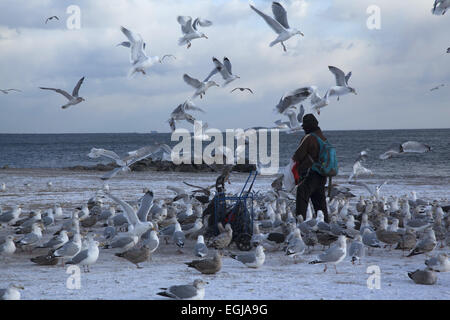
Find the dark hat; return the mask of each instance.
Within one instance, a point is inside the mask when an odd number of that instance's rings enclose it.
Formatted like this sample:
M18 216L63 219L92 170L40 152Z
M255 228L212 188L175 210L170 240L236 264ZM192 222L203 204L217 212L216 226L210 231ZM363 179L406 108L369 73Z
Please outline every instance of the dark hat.
M310 129L318 127L318 121L314 115L312 114L306 114L303 118L302 123L302 127L305 129Z

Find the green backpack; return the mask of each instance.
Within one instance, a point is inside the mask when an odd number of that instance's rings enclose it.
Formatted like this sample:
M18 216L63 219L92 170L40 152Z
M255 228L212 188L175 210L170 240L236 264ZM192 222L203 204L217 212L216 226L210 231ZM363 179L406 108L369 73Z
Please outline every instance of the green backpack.
M335 148L327 141L324 141L315 134L312 133L310 134L316 137L320 147L319 154L319 158L318 162L314 162L311 169L316 172L323 176L332 177L338 175L338 165Z

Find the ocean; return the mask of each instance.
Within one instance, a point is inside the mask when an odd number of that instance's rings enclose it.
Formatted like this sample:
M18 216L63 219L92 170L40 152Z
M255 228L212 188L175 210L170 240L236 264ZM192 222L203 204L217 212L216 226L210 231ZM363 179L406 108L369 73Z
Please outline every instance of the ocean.
M327 138L336 148L339 165L339 176L344 177L349 175L352 170L352 166L360 151L369 148L369 157L363 165L374 172L374 177L381 179L404 179L413 178L428 181L432 179L437 179L450 185L450 129L422 129L420 130L372 130L350 131L323 131ZM87 155L92 147L108 149L114 151L120 156L125 156L127 152L155 142L167 144L171 146L177 145L178 141L171 141L171 133L151 133L145 134L131 133L105 134L0 134L0 167L19 168L62 168L80 165L86 166L111 162L108 158L90 159ZM432 147L432 151L424 154L407 154L386 160L379 160L379 155L385 152L393 144L399 144L409 140L413 140L425 143ZM280 132L279 139L280 152L279 157L280 166L285 166L295 150L303 134L302 132L291 134ZM211 142L203 142L203 147L207 146Z

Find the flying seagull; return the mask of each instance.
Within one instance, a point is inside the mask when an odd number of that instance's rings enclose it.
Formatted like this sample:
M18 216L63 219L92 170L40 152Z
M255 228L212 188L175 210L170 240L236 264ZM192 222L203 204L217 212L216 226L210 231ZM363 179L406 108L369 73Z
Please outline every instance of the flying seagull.
M193 78L186 74L183 75L183 80L189 85L196 89L195 93L193 94L192 99L193 99L198 96L202 97L210 87L215 86L219 87L219 85L215 82L210 80L206 80L209 78L206 78L203 82L197 79Z
M432 9L432 14L437 15L444 15L449 7L450 7L450 0L435 0L434 5Z
M2 93L7 94L11 91L23 92L21 90L15 89L0 89L0 90Z
M48 18L47 18L45 23L46 25L48 21L54 19L58 20L60 19L56 16L52 16Z
M143 40L140 34L136 34L128 29L121 26L121 30L128 39L128 42L123 42L118 44L127 47L131 48L130 57L130 63L133 64L129 74L130 76L137 72L140 72L145 75L146 73L145 69L150 67L158 62L161 63L166 57L170 56L176 58L171 54L165 55L161 58L158 56L146 56L145 49L146 45Z
M186 112L186 110L190 110L204 112L202 113L206 112L200 108L196 107L190 100L186 100L183 104L179 104L172 112L168 121L170 126L172 130L172 132L176 130L175 121L178 121L185 120L190 123L193 124L196 119L190 114Z
M328 90L322 98L318 93L317 88L318 87L312 86L310 87L314 89L314 90L311 96L311 101L310 99L312 109L317 112L318 115L320 115L320 109L327 106L329 103L328 97L329 98L330 91Z
M280 42L285 52L287 51L285 46L283 42L286 41L293 36L297 34L304 36L302 32L294 28L290 28L287 18L287 12L280 3L276 2L272 2L272 11L275 19L265 14L254 7L255 6L250 5L251 9L252 9L265 20L265 22L279 35L276 39L270 43L270 47L271 47Z
M344 73L341 69L338 68L333 66L328 66L329 70L333 73L336 79L336 86L331 87L329 90L329 96L338 96L338 100L341 95L346 95L344 94L352 93L357 94L354 88L348 86L348 81L350 78L353 72L349 72L346 76Z
M197 31L198 26L204 27L208 27L212 25L211 21L205 19L197 18L192 22L192 18L189 16L178 16L177 19L178 23L180 24L183 35L184 36L179 39L178 44L181 46L187 43L187 48L190 48L192 39L203 38L209 39L204 33Z
M430 91L434 91L439 89L440 88L445 86L445 84L441 84L437 86L430 89Z
M223 63L220 62L217 58L213 57L212 59L215 66L215 67L204 81L208 81L213 75L219 72L222 76L225 81L222 86L223 87L224 87L229 83L235 80L240 78L239 76L235 75L232 74L232 66L230 60L226 57L223 58Z
M62 109L65 109L69 107L80 103L86 100L83 98L78 96L79 92L79 90L85 78L86 77L82 77L78 82L77 84L73 90L72 95L61 89L49 88L43 87L39 87L40 89L47 90L52 90L58 93L59 93L68 99L69 101L68 103L62 106Z
M314 87L303 87L301 88L300 88L285 94L280 98L280 100L275 109L278 113L283 114L289 108L305 100L312 95L315 90Z
M103 180L107 180L115 176L118 172L123 171L130 171L130 166L135 163L152 155L162 150L164 152L170 154L171 152L170 147L164 144L156 144L154 145L146 146L134 151L129 152L127 157L121 158L113 151L102 149L92 148L87 157L93 158L97 158L101 156L107 157L114 160L119 167L112 170L108 172L100 178Z
M236 90L240 90L242 92L245 90L247 90L251 93L253 94L253 91L249 88L237 87L230 91L230 93L234 92Z

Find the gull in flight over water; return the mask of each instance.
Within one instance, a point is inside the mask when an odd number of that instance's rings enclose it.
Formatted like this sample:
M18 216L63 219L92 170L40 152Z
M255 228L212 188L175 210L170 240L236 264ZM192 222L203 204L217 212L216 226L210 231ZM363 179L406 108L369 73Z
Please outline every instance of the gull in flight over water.
M192 18L189 16L178 16L177 19L178 23L180 24L183 35L184 36L179 39L178 44L181 46L187 44L187 48L190 48L192 39L203 38L209 39L204 33L197 30L199 26L204 27L208 27L212 25L211 21L205 19L197 18L192 22Z
M439 89L440 88L445 86L445 84L441 84L437 86L430 89L430 91L434 91Z
M69 107L80 103L86 100L83 98L78 96L79 92L79 90L85 78L86 77L82 77L78 82L74 89L73 90L72 95L71 95L67 92L61 89L49 88L43 87L39 87L40 89L47 90L51 90L61 94L69 100L69 102L60 108L65 109Z
M272 11L274 18L271 17L265 14L250 4L251 9L252 9L265 20L265 22L279 35L276 39L270 43L270 48L280 42L285 53L287 50L283 42L286 41L293 36L298 34L304 36L302 32L294 28L290 28L287 18L287 12L281 4L277 2L272 2Z
M300 111L297 115L297 111L295 107L292 107L286 110L284 113L289 119L289 121L285 122L281 122L281 120L279 120L275 121L275 123L279 129L287 129L286 133L288 133L288 134L303 130L302 126L302 121L305 110L303 105L300 105Z
M190 114L186 112L186 110L190 110L202 112L206 112L202 109L195 106L190 100L186 100L183 104L178 105L171 114L170 118L169 119L169 124L172 130L172 132L176 130L175 121L178 121L185 120L190 123L193 124L196 119Z
M339 101L339 97L346 94L351 93L355 93L353 94L357 95L356 90L353 88L348 86L348 81L350 78L353 72L349 72L346 76L344 73L341 69L338 68L333 66L328 66L329 70L333 73L336 79L336 86L331 87L328 92L329 92L329 96L338 96L337 100Z
M130 41L126 41L118 44L127 47L131 48L130 55L130 63L132 64L132 68L130 69L129 76L130 76L137 72L141 72L142 74L146 75L145 69L150 67L158 62L161 63L165 58L170 56L175 58L174 56L169 54L165 55L161 58L158 56L149 56L145 53L145 49L146 45L143 40L140 34L136 34L126 28L125 29L122 25L121 30L128 39Z
M107 173L100 178L103 180L107 180L115 176L118 172L123 171L130 171L130 166L135 163L152 155L160 151L171 154L171 150L170 147L164 144L154 144L156 145L146 146L134 151L128 152L128 156L121 158L113 151L102 149L92 148L87 157L93 158L97 158L101 156L107 157L114 160L119 167L112 170Z
M222 77L225 81L222 86L223 87L224 87L229 83L235 80L240 78L239 76L235 75L232 74L232 66L230 60L226 57L223 58L223 63L220 62L217 58L213 57L212 59L215 66L215 67L207 77L204 81L208 81L212 76L219 72L222 76Z
M314 87L304 87L300 88L285 94L281 97L279 102L275 108L275 112L276 111L281 114L284 114L285 111L291 107L296 105L300 103L305 100L312 95L314 91Z
M311 101L310 99L311 104L311 108L319 115L320 115L320 109L327 106L329 103L329 95L330 91L328 90L322 98L318 93L318 90L316 86L312 86L310 87L314 90L311 96Z
M199 95L201 99L206 93L206 92L210 87L215 86L219 87L219 85L215 82L210 80L209 81L207 77L203 82L197 79L193 78L186 74L183 75L183 80L189 85L196 89L195 93L193 94L192 99L193 99Z

